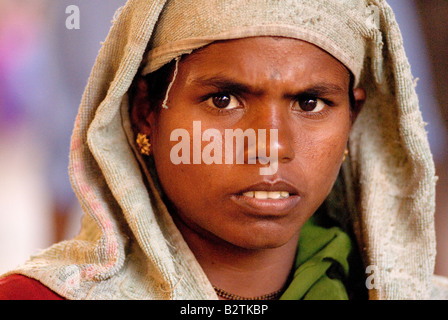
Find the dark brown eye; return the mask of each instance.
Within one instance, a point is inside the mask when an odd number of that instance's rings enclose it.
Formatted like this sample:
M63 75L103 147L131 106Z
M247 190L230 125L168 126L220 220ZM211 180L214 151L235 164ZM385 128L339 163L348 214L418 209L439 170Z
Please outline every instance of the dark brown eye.
M229 94L219 94L210 98L212 103L214 107L216 107L220 109L234 109L239 107L239 103L237 99L233 96Z
M306 99L301 99L294 102L294 108L296 109L298 108L303 111L308 112L317 112L315 113L322 111L326 106L325 102L320 99L316 98L304 98Z

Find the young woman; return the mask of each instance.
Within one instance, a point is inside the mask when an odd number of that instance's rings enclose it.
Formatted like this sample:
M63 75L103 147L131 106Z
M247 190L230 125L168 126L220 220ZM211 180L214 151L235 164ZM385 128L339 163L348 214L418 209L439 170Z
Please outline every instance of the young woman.
M401 43L400 32L385 1L349 0L288 1L130 0L119 15L97 59L78 115L72 141L70 170L73 186L86 213L81 232L74 240L56 244L6 275L0 289L6 299L31 286L35 289L29 298L104 299L422 299L444 295L439 279L434 278L434 169L414 89L414 84Z

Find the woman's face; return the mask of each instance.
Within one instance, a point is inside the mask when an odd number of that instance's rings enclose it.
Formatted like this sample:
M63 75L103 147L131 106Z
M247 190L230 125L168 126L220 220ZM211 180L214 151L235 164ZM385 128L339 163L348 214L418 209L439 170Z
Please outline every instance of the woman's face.
M306 42L287 38L257 37L214 43L180 60L176 78L169 92L168 108L162 108L159 113L153 112L139 122L140 131L148 133L160 183L170 203L172 213L181 231L198 236L207 241L224 241L239 247L254 249L278 247L297 237L303 224L308 220L327 197L339 172L352 123L349 95L350 76L346 68L337 60L319 48ZM235 157L238 152L236 143L233 143L233 161L224 161L230 150L225 151L226 131L238 129L257 131L264 128L267 133L266 139L257 134L257 143L252 151L263 151L274 156L277 152L278 167L266 176L259 169L273 164L260 163L260 158L249 164L248 138L243 149L245 156L244 164L237 164ZM207 164L194 156L198 150L206 154L217 155L210 152L211 142L202 136L207 129L214 129L222 138L222 163ZM190 154L181 152L188 163L174 164L172 152L179 149L181 138L170 138L177 128L188 134L183 136L182 145L191 147Z

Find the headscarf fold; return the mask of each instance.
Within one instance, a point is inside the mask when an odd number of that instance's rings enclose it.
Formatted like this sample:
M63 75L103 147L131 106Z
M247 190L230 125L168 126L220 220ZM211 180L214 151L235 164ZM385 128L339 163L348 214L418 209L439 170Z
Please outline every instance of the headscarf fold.
M252 36L279 36L297 38L317 45L343 63L354 75L356 84L365 89L369 97L354 126L349 140L350 156L343 167L344 189L337 197L342 197L347 204L348 219L352 225L365 266L374 265L378 271L378 285L370 291L370 299L428 299L432 290L435 255L434 211L435 185L434 167L414 87L414 80L403 48L401 35L392 11L385 1L380 0L129 0L117 17L94 65L75 124L70 153L70 174L73 187L85 212L81 232L76 238L55 245L33 257L23 265L9 273L20 273L38 280L59 294L70 299L217 299L216 295L206 276L174 224L161 196L157 182L137 152L129 120L128 91L138 72L148 73L159 68L173 59L215 41Z

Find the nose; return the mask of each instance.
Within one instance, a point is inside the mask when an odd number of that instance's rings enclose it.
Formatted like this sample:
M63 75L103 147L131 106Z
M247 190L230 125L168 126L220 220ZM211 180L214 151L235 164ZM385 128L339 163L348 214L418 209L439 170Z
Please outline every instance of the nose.
M275 160L279 163L287 163L293 160L295 156L294 147L294 141L295 137L293 120L286 105L270 103L263 105L256 109L253 119L250 124L257 134L256 154L258 159L261 164L266 164L266 158L268 158L271 162Z

